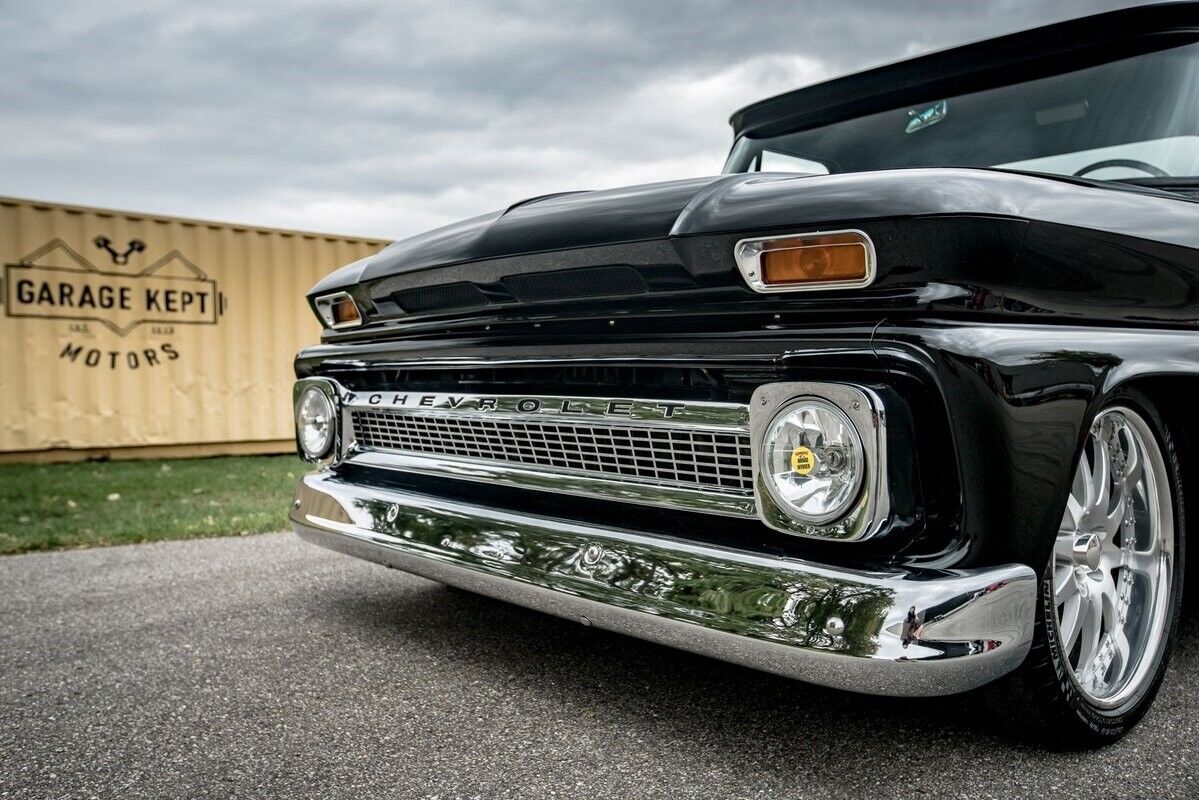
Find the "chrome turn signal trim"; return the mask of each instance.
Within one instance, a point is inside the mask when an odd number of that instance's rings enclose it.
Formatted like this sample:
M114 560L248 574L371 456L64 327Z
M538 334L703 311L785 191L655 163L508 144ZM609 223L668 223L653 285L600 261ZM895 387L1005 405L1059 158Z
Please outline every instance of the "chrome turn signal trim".
M363 322L363 315L354 298L347 292L343 291L319 297L315 299L314 303L317 313L326 327L332 329L341 329L361 326ZM354 318L346 321L338 321L336 309L339 305L346 303L352 304L354 311Z
M861 288L869 286L876 278L877 262L874 245L866 233L857 229L841 229L829 231L815 231L807 233L740 239L734 247L734 256L739 269L746 282L753 291L761 293L799 292ZM825 280L771 284L766 283L762 260L763 254L776 247L780 249L819 247L818 243L809 245L806 241L839 235L851 235L864 250L865 262L865 273L862 278Z

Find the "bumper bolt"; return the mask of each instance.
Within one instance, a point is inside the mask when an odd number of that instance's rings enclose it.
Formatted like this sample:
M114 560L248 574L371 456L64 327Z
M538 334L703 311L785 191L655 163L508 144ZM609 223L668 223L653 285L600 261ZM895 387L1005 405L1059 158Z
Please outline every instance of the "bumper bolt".
M599 563L603 555L603 548L597 544L591 544L586 547L582 554L582 561L585 566L593 566Z
M832 616L826 622L824 628L826 634L835 637L841 636L845 630L845 623L840 617Z

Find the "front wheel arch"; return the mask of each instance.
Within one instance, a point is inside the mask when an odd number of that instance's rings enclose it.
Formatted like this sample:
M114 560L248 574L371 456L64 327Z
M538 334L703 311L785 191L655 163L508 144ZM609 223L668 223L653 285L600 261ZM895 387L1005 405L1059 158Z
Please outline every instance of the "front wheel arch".
M1165 426L1173 442L1181 473L1181 501L1183 508L1189 511L1192 518L1199 508L1199 416L1194 410L1199 394L1199 375L1152 375L1133 378L1120 382L1109 389L1087 418L1087 429L1101 408L1111 404L1111 398L1129 394L1141 397L1150 404ZM1193 587L1199 586L1199 559L1192 559L1185 567L1184 582ZM1183 615L1187 617L1194 613L1199 613L1199 592L1184 594ZM1078 450L1073 463L1077 464Z
M1034 736L1053 748L1076 749L1098 746L1117 740L1135 725L1151 705L1164 676L1177 631L1186 572L1183 475L1174 444L1175 433L1147 393L1137 388L1126 386L1110 393L1088 419L1087 432L1102 411L1123 407L1148 422L1166 463L1163 477L1168 479L1175 534L1173 582L1167 608L1171 616L1166 622L1165 643L1158 652L1146 682L1127 703L1106 710L1091 703L1080 690L1063 660L1071 657L1058 646L1054 588L1054 560L1051 555L1039 571L1042 577L1034 627L1034 640L1026 661L1015 671L984 691L990 705L998 712L998 720L1013 733L1023 737ZM1082 448L1073 465L1077 471Z

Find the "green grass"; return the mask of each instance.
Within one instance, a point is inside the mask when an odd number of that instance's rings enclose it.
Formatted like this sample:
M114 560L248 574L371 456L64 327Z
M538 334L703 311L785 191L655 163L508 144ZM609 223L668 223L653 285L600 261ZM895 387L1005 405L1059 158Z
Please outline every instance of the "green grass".
M286 529L287 511L297 477L310 468L295 456L247 456L180 460L96 462L46 465L0 465L0 554L212 536L241 535Z

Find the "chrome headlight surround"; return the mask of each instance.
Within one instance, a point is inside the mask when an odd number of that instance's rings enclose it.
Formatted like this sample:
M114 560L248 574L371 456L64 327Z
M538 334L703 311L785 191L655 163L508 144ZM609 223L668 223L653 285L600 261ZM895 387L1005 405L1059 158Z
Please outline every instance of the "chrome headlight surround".
M339 460L343 452L344 438L340 388L335 382L320 378L305 378L295 382L293 389L293 418L295 425L295 437L297 451L301 458L311 463L328 464ZM314 402L323 401L326 405L326 412L329 417L327 424L327 438L317 450L313 450L305 440L303 427L306 423L302 416L306 397L320 398Z
M750 423L755 497L759 516L766 525L781 532L808 537L844 541L857 541L873 535L891 512L886 467L886 428L884 410L880 398L869 389L843 384L812 382L764 384L753 393L750 409ZM861 473L857 480L852 499L829 515L803 517L782 500L766 461L767 437L779 414L804 401L834 409L848 421L861 445Z

